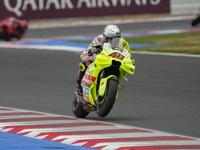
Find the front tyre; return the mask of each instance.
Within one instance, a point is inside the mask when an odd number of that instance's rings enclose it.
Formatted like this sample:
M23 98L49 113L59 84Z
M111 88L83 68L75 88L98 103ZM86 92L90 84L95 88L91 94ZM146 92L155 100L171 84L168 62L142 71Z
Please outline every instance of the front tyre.
M89 113L89 112L83 109L83 105L82 102L80 102L75 96L75 98L72 105L72 110L74 114L77 118L85 118Z
M104 96L98 99L97 106L97 111L96 109L98 116L103 117L107 116L111 110L115 102L116 95L118 90L118 81L114 79L115 80L111 79L110 79L107 84L105 94Z

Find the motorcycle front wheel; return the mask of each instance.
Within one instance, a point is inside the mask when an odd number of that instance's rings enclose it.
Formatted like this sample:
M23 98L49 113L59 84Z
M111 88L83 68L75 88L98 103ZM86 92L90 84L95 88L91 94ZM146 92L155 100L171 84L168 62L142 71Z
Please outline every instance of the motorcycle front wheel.
M83 109L83 105L82 102L78 101L78 100L75 96L75 98L72 105L72 110L74 114L77 118L85 118L89 113L90 112Z
M98 101L97 102L97 108L96 113L97 111L98 116L103 117L107 116L111 110L115 102L116 96L118 89L118 81L116 80L110 79L108 82L106 89L105 94L103 97L99 97Z

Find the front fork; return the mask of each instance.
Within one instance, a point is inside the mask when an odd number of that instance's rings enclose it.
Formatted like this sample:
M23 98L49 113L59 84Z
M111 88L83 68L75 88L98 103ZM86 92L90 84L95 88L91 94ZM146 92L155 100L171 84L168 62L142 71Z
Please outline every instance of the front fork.
M124 78L125 82L122 86L122 87L117 88L120 90L122 90L123 89L128 81L128 80L125 76L121 76Z

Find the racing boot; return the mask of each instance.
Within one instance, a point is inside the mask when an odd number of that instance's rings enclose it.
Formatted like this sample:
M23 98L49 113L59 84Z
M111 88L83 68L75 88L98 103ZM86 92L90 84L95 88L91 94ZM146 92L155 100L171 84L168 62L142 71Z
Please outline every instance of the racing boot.
M82 91L81 80L78 79L77 81L76 90L79 95L82 95Z

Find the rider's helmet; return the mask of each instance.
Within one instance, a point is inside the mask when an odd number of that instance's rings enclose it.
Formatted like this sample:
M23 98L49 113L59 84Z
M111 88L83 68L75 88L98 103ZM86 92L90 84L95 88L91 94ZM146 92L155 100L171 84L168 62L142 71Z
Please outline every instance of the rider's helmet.
M120 38L121 37L121 33L119 28L115 25L108 25L104 28L103 33L103 34L105 38L105 42L109 42L112 38Z
M104 38L105 36L105 41L106 43L110 43L111 44L113 49L117 48L119 44L121 36L121 33L119 28L115 25L108 25L104 28L103 32Z

